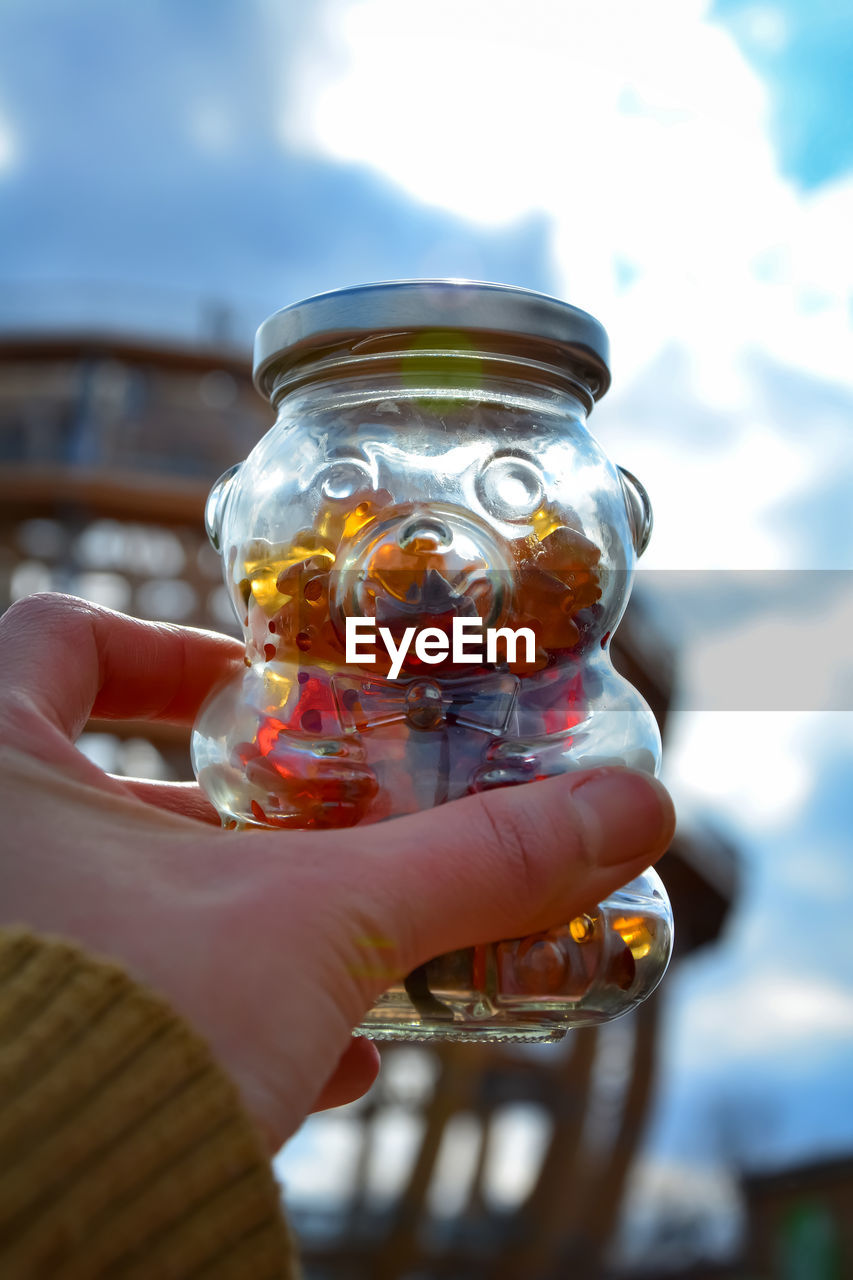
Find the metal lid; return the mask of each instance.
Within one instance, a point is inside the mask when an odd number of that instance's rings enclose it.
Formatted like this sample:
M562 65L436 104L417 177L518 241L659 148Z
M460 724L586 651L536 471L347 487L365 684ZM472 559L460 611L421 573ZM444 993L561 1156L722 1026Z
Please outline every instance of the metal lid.
M580 374L594 401L602 397L610 383L608 338L602 325L590 314L550 296L513 286L457 279L391 281L352 287L316 295L277 311L261 324L255 338L253 375L258 391L269 397L276 380L308 357L339 346L362 347L368 337L378 338L428 331L470 331L494 335L509 334L525 339L530 346L541 345L551 366L563 363L576 377Z

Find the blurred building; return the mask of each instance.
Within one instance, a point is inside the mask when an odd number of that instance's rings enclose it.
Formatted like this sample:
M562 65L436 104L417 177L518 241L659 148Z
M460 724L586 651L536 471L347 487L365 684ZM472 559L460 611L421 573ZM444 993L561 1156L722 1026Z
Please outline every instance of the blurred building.
M853 1275L853 1159L848 1157L825 1160L770 1173L754 1174L744 1179L743 1188L749 1226L746 1267L749 1274L774 1280L845 1280Z
M76 337L0 341L0 602L4 608L11 600L42 590L65 591L132 614L238 633L223 583L219 559L208 544L201 517L211 482L229 465L246 454L270 425L270 414L252 386L248 351L148 346L125 340ZM159 764L138 742L149 742L160 754L168 777L190 778L186 733L148 724L142 733L132 726L114 726L98 741L107 768L124 773L121 737L138 744L130 759Z
M740 1257L727 1264L697 1265L684 1270L666 1271L666 1280L846 1280L853 1275L853 1159L848 1156L812 1162L775 1171L749 1174L741 1180L747 1231ZM659 1266L626 1271L624 1280L663 1280Z
M655 1087L659 1014L667 995L664 990L613 1028L575 1032L556 1050L523 1052L510 1046L448 1046L428 1049L386 1048L383 1076L365 1100L347 1111L353 1138L347 1196L333 1211L302 1215L300 1222L310 1276L391 1278L409 1276L487 1277L498 1280L604 1276L625 1187ZM207 489L220 473L247 454L271 423L271 414L252 388L248 352L158 345L98 336L0 340L0 606L38 590L63 590L133 614L238 633L217 558L208 544L202 518ZM718 938L736 893L736 853L713 833L680 834L661 866L676 916L677 958ZM120 774L190 778L187 732L158 724L90 725L89 748L104 767ZM613 645L614 662L643 693L664 731L673 688L674 659L641 602L634 599ZM500 1138L507 1114L522 1107L538 1136L538 1149L512 1199L493 1194L494 1169L512 1167L513 1153ZM382 1169L384 1136L393 1124L405 1124L413 1141L390 1191ZM465 1158L469 1173L449 1210L450 1164Z

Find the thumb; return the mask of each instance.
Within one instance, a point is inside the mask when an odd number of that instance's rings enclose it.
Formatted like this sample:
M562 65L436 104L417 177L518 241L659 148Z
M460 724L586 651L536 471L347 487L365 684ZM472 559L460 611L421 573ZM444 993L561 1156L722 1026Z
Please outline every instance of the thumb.
M493 790L359 831L372 840L350 861L353 920L369 921L370 933L356 942L379 947L376 990L386 986L389 963L403 973L446 951L505 938L518 937L568 921L632 879L662 855L675 833L674 805L662 785L650 776L618 766L572 773L521 786ZM370 977L371 965L361 964L360 972Z

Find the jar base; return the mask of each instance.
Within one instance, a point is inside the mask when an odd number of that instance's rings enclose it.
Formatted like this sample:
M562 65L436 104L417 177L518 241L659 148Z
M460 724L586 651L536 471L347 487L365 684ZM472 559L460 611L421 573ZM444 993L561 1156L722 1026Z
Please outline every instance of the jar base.
M555 1043L562 1040L570 1026L583 1024L595 1019L589 1012L576 1010L569 1011L563 1006L557 1010L501 1009L475 993L469 993L470 999L452 999L444 1006L445 1012L442 1017L427 1009L416 1011L403 990L397 988L385 993L353 1033L371 1040L428 1042L449 1041L482 1042L522 1042Z
M525 1029L495 1025L478 1027L470 1025L452 1024L429 1027L422 1023L396 1024L387 1023L368 1026L361 1025L354 1029L353 1034L370 1040L384 1042L400 1041L420 1043L451 1042L469 1042L492 1043L506 1042L557 1043L564 1038L567 1028L563 1027L551 1029L536 1027Z

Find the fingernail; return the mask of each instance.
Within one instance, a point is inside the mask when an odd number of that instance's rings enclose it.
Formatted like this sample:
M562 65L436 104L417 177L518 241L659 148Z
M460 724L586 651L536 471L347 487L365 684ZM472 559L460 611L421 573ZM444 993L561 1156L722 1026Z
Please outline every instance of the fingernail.
M585 849L591 861L598 865L609 866L636 860L645 855L651 860L667 845L674 831L674 812L668 793L656 780L642 773L622 768L601 769L580 780L571 792L572 808L582 827Z

